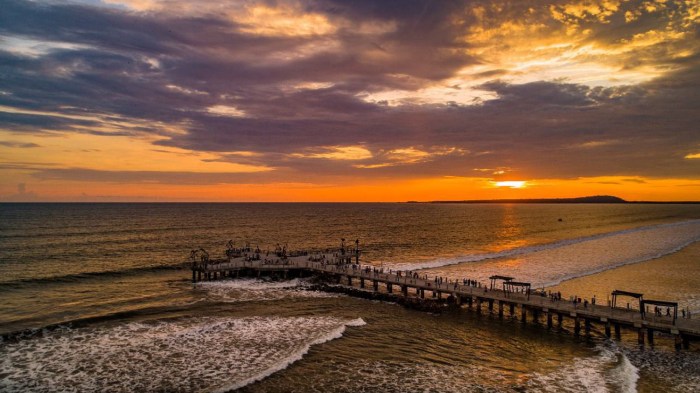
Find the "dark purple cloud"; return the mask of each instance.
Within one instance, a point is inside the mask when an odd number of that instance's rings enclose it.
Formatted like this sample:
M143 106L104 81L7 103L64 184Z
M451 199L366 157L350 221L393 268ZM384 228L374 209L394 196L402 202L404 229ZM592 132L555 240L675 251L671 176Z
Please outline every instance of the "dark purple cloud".
M618 55L620 69L633 70L653 62L670 70L657 79L633 85L595 86L559 79L514 83L511 71L498 68L478 73L479 80L493 78L477 87L485 94L482 105L419 103L397 106L362 99L366 94L391 90L414 91L447 81L466 66L489 63L465 36L471 27L497 28L504 19L525 19L561 31L569 22L591 31L580 44L616 45L637 35L676 27L675 13L684 13L683 5L672 2L660 14L641 13L633 21L625 21L625 11L636 10L640 2L627 2L602 24L593 14L579 18L557 7L565 1L551 2L564 15L556 20L539 1L490 2L486 1L307 1L302 10L321 14L340 27L328 37L252 35L240 23L220 13L182 14L163 12L137 12L118 8L5 0L0 13L0 37L50 43L44 53L31 56L11 48L11 42L0 49L0 105L20 109L23 113L0 112L0 129L10 132L38 133L53 131L121 135L161 135L158 145L221 153L222 160L275 167L275 171L253 174L202 174L146 172L125 173L75 168L37 170L35 176L44 179L201 184L206 183L268 182L342 176L392 177L433 176L481 176L474 168L510 168L522 176L567 178L608 175L699 178L698 160L683 159L699 147L700 61L698 57L698 24L685 30L686 55L676 57L679 41L649 46L646 50ZM329 146L361 146L372 153L372 158L337 160L292 154ZM244 115L222 115L209 110L218 105L234 108ZM359 31L366 21L383 27L372 33ZM418 159L404 153L409 148L426 154ZM185 134L167 132L168 124L186 130ZM245 150L259 154L245 157L227 153ZM470 10L483 6L481 17ZM271 7L285 2L267 2Z

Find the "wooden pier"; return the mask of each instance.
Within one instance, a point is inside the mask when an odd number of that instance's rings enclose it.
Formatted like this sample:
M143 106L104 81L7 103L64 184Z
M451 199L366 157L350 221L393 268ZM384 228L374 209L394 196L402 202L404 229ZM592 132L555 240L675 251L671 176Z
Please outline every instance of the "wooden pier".
M607 305L581 303L580 299L570 300L531 292L528 283L515 282L511 277L492 276L490 285L465 285L461 282L441 282L421 274L401 272L386 272L374 266L359 264L359 249L332 253L278 253L264 256L249 249L229 251L227 260L209 261L208 255L192 253L192 282L249 276L274 275L281 278L309 276L322 276L336 284L363 289L372 292L384 291L397 297L427 299L446 299L457 306L472 309L476 312L519 318L524 323L530 318L533 322L545 325L549 329L556 327L561 328L566 318L573 321L573 335L590 335L593 324L603 327L606 337L620 338L622 328L636 331L638 343L654 345L655 332L671 335L677 349L688 349L691 341L700 340L700 319L677 318L676 307L672 316L645 313L645 304L672 306L677 303L654 301L643 301L641 295L622 291L614 291L612 296L631 296L640 300L638 309L615 307L614 303ZM497 283L503 284L499 289Z

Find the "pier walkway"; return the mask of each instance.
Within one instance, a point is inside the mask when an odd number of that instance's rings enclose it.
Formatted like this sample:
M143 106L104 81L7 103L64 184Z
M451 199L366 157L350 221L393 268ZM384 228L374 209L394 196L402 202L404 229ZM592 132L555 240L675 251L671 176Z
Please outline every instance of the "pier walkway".
M424 298L441 299L446 297L456 305L474 308L476 312L488 312L503 317L507 311L510 317L518 317L525 323L530 315L534 322L539 323L541 317L546 319L546 326L551 329L554 324L561 328L564 317L573 320L574 334L578 336L583 328L585 335L590 334L592 323L602 325L606 336L620 338L622 328L636 330L639 344L649 343L653 345L655 332L670 334L674 338L676 348L688 348L690 340L700 340L700 320L640 312L640 309L621 308L608 305L587 304L537 293L530 293L528 284L509 281L509 277L494 276L490 286L465 285L461 282L442 282L432 279L425 279L426 275L403 272L385 272L375 266L360 265L358 256L351 253L341 256L331 253L320 256L307 254L267 260L252 260L243 256L217 261L192 261L192 282L245 275L275 274L285 278L289 276L322 275L335 283L377 292L381 291L398 296ZM502 289L495 286L494 281L503 279ZM527 290L512 291L519 286L527 286ZM483 309L486 304L487 311Z

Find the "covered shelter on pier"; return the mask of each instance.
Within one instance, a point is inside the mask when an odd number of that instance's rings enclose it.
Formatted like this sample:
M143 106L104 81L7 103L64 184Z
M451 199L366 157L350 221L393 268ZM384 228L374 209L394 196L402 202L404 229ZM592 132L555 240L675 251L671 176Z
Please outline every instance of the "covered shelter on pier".
M527 298L529 301L531 289L531 283L511 281L505 281L503 284L504 291L507 297L509 293L516 292L515 289L518 288L522 288L527 295Z
M640 305L644 310L647 305L652 305L660 307L667 307L667 309L673 309L673 313L672 316L674 325L677 318L678 310L678 303L674 302L655 300L641 300Z
M633 298L638 299L639 303L639 309L641 314L644 315L643 298L643 294L639 293L625 291L619 290L614 290L612 293L612 307L616 309L617 296L624 296Z
M490 281L490 289L493 290L496 285L496 282L499 280L506 282L512 281L515 278L506 276L498 275L494 275L489 277Z

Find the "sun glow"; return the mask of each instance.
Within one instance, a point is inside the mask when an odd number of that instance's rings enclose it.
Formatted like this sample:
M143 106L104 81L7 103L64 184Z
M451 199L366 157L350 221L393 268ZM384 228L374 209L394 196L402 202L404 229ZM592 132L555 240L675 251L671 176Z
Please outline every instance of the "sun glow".
M498 181L493 184L497 187L520 188L521 188L525 187L526 183L525 181Z

